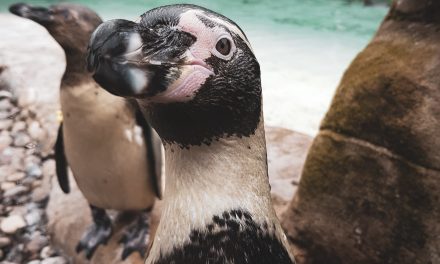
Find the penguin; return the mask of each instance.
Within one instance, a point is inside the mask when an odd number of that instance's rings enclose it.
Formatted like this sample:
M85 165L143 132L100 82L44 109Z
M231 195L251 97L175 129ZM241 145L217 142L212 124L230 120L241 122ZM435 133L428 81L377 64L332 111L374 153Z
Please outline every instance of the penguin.
M196 5L169 5L150 10L142 15L138 23L121 19L108 21L99 26L92 35L89 46L88 66L95 79L103 88L116 95L137 100L145 117L161 137L165 150L165 167L167 172L163 202L163 209L158 229L146 260L147 264L183 263L200 264L210 263L221 264L274 264L288 264L295 263L294 257L289 248L287 239L275 214L270 195L262 104L262 93L259 64L245 34L236 23L222 15Z
M133 226L128 229L120 242L124 245L122 260L137 250L143 257L145 253L148 237L150 212L156 198L161 196L160 186L161 166L161 148L160 139L154 137L154 132L143 117L136 102L112 95L97 84L87 70L86 63L87 46L92 32L103 22L98 15L87 7L71 4L59 4L48 7L35 7L25 4L15 4L10 7L10 11L19 16L30 19L44 26L65 51L66 61L66 69L61 82L60 93L60 101L63 118L55 145L56 173L60 187L65 193L69 193L68 168L69 166L79 188L90 205L93 223L86 231L77 245L76 252L84 251L87 259L91 258L99 245L106 244L112 234L112 222L105 209L112 209L120 211L140 211L138 218Z

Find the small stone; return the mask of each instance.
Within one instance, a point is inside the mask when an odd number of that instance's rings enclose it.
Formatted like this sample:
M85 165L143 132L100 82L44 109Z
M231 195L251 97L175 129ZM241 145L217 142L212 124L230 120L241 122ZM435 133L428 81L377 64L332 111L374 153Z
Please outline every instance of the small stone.
M355 230L355 234L360 235L362 234L362 229L360 227L356 227Z
M11 145L12 141L12 138L10 137L8 132L7 131L3 131L0 135L0 150L2 150L10 145Z
M66 259L60 256L56 257L53 257L45 259L41 261L41 264L66 264L68 263Z
M35 209L33 210L27 214L26 213L25 219L28 225L28 226L32 226L38 224L42 219L42 214L41 210L37 209Z
M37 164L32 164L26 167L26 173L28 177L36 178L40 178L43 174L43 173L39 165Z
M27 263L28 264L41 264L41 261L39 260L33 260Z
M32 201L36 203L39 203L43 201L48 197L49 193L49 189L44 187L44 185L39 187L38 187L33 190L32 195Z
M11 99L13 96L11 92L4 90L0 90L0 98L2 99L6 98Z
M11 243L11 239L7 237L0 237L0 248L3 248L10 245Z
M29 124L28 128L28 132L31 137L35 140L40 140L44 139L44 131L41 127L39 123L37 121L33 121Z
M26 174L22 172L17 172L12 174L7 177L7 180L11 182L16 182L21 180L25 178L26 176Z
M16 187L16 184L13 182L2 182L0 187L2 191L6 192L7 191Z
M12 108L13 106L10 101L11 100L5 99L0 99L0 111L8 110Z
M39 253L42 248L48 244L48 238L42 235L41 232L37 231L34 233L33 233L30 239L30 241L27 245L26 247L31 253L36 254L34 253Z
M41 250L40 255L40 257L43 259L47 259L54 255L55 253L55 251L50 247L52 246L46 246Z
M13 234L18 230L23 228L26 227L26 223L22 217L18 215L11 215L1 221L0 226L1 231L7 234Z
M9 197L18 196L22 194L27 193L29 191L29 187L20 185L6 191L3 196L5 197Z
M0 120L0 130L9 130L9 128L13 125L13 121L11 119L8 119L4 120Z
M14 124L12 127L11 131L12 133L16 133L20 131L22 131L26 129L26 123L24 121L20 121L15 123Z
M18 132L15 137L14 141L14 145L18 147L24 147L28 144L31 143L31 139L27 134L20 132Z
M53 159L49 159L44 162L42 168L43 176L46 177L50 177L55 175L55 161Z

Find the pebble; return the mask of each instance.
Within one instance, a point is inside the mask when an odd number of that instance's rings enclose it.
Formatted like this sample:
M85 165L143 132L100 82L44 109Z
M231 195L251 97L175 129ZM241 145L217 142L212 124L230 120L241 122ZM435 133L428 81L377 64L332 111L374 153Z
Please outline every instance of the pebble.
M43 213L40 209L33 209L32 211L27 214L26 213L25 219L27 223L28 226L32 226L38 224L42 219L42 217L41 217Z
M36 232L32 234L30 242L28 243L26 247L31 253L36 254L34 253L39 253L41 249L47 245L49 241L48 238L42 235L41 232L37 231Z
M2 182L0 186L1 190L5 192L17 186L16 185L16 184L12 182Z
M3 131L0 135L0 150L1 150L7 147L12 143L12 139L9 135L7 131Z
M44 139L44 131L41 127L39 123L36 121L32 121L28 126L28 134L35 140L40 140Z
M55 170L55 161L51 159L50 160L46 160L43 164L42 168L43 176L45 177L49 177L54 176Z
M48 186L47 188L43 185L41 185L41 186L34 189L32 193L32 201L38 203L42 202L44 200L48 197L49 193L49 190Z
M33 260L27 263L28 264L41 264L41 261L39 260Z
M15 122L13 126L12 125L11 133L15 134L16 133L20 131L22 131L26 129L26 123L23 121L18 121L20 122Z
M59 257L53 257L45 259L41 261L41 264L66 264L68 263L66 259L62 257L58 256Z
M0 131L3 130L9 130L9 128L13 125L13 121L11 119L7 119L5 120L0 120Z
M41 250L40 255L40 256L42 259L46 259L49 258L55 254L55 251L50 247L52 246L46 246Z
M5 233L8 234L13 234L18 230L23 228L26 227L26 223L22 217L18 215L10 215L1 221L0 226L0 230Z
M9 99L13 97L11 92L4 90L0 90L0 97L1 99L5 98L9 98Z
M43 175L43 173L39 165L34 163L35 164L31 164L26 167L26 173L28 177L39 178Z
M1 99L0 102L0 111L8 110L13 107L13 106L10 101L11 100L5 99Z
M31 138L26 134L22 132L18 132L15 136L14 143L15 146L20 147L24 147L28 144L31 143Z
M22 172L17 172L12 174L7 177L7 180L11 182L16 182L21 180L25 178L26 176L26 174Z
M5 191L5 192L3 196L5 197L9 197L18 196L25 193L29 192L29 187L21 185L20 185Z
M0 248L3 248L10 245L11 243L11 239L7 237L0 237Z

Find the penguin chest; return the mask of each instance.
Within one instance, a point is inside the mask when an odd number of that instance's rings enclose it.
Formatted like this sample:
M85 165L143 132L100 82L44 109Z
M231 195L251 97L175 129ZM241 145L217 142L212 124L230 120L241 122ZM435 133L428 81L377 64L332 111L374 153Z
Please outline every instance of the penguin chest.
M154 193L151 180L148 172L147 153L141 127L136 126L134 118L126 108L125 102L117 100L106 100L112 103L104 107L102 103L90 105L80 109L76 103L74 109L63 104L64 123L63 128L63 135L65 147L65 152L68 162L78 186L89 203L100 208L122 210L136 210L151 207L154 201Z

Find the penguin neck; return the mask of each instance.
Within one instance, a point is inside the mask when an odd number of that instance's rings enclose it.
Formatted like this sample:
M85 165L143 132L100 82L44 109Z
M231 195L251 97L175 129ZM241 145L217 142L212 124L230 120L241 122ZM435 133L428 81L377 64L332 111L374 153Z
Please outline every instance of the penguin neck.
M88 81L86 82L93 80L91 74L87 71L86 64L86 56L84 51L77 50L72 48L73 49L65 49L66 63L66 69L62 79L62 86L77 86L83 82Z
M166 144L165 149L166 173L167 177L161 220L146 264L167 263L176 259L189 261L184 257L175 257L178 252L189 254L188 250L194 242L194 234L204 234L197 243L200 245L211 246L222 252L221 245L207 245L212 242L211 237L217 228L221 228L222 221L232 220L244 228L246 219L260 227L264 226L269 236L282 244L284 249L287 242L277 219L272 205L267 170L266 148L263 119L261 118L255 133L247 137L233 137L221 138L209 145L195 146L183 148L173 144ZM225 238L232 243L239 244L243 243L238 236L234 238ZM240 233L240 230L228 231L232 234ZM205 251L199 248L199 252Z

